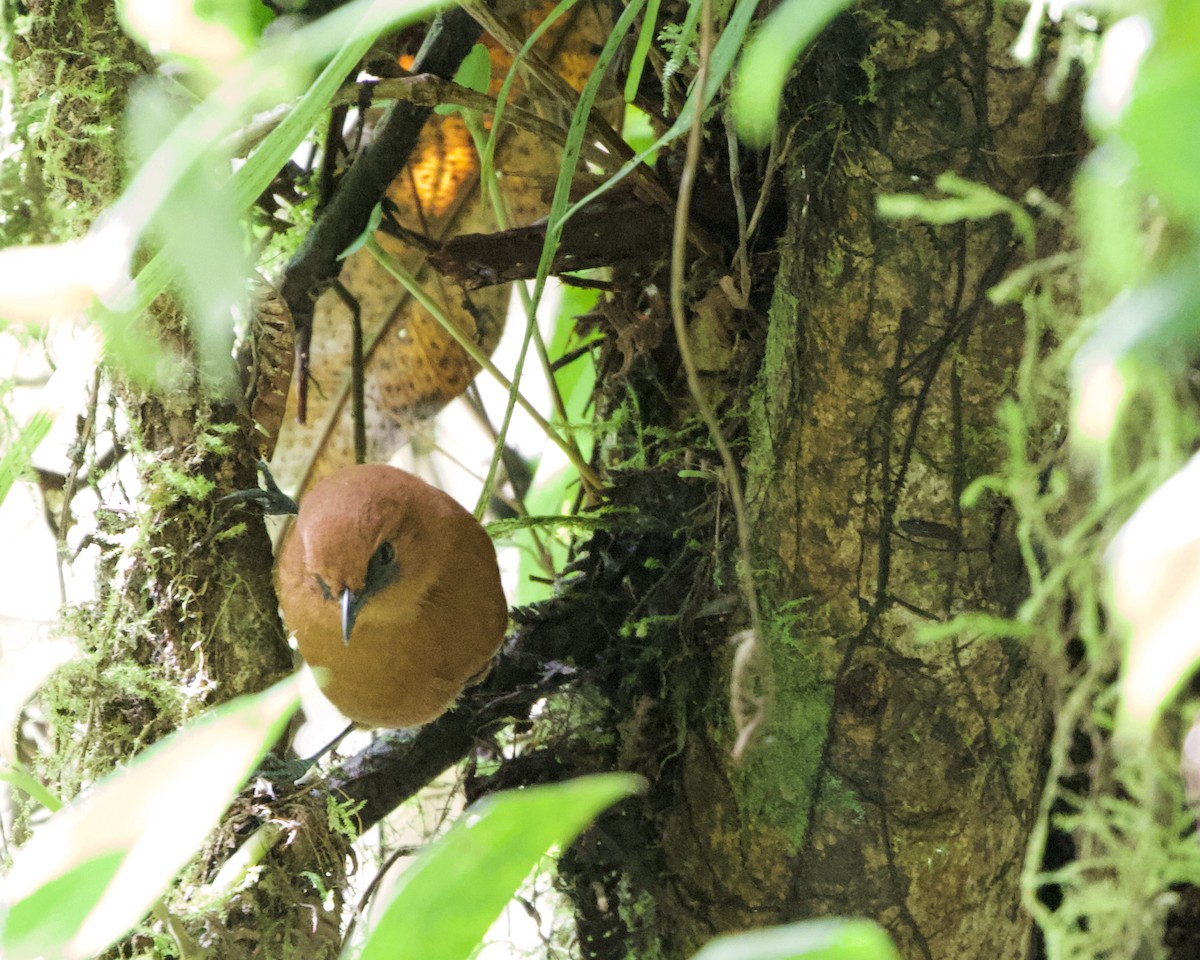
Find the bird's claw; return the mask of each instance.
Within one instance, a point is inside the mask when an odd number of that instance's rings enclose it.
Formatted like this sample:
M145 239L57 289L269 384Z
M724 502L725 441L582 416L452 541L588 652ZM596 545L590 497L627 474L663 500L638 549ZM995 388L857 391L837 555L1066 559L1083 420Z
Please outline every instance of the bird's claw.
M263 486L234 492L220 498L217 503L231 503L252 502L261 505L264 515L296 515L299 508L295 500L280 490L273 477L266 462L260 459L255 462L263 481Z

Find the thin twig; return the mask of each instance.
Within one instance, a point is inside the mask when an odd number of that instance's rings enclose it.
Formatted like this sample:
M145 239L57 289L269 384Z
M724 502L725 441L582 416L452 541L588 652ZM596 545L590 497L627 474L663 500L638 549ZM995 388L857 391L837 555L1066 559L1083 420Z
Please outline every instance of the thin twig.
M735 256L735 267L740 271L740 293L741 303L735 305L744 309L748 304L750 293L750 278L748 244L749 231L747 224L746 207L741 185L740 158L738 141L734 128L732 111L724 111L724 124L728 149L730 182L734 200L738 229L738 246Z
M494 364L487 355L448 318L436 302L429 298L403 266L387 254L373 237L367 241L367 247L388 273L394 277L439 323L465 351L469 357L497 381L504 389L515 393L516 401L530 416L547 437L561 449L579 472L581 480L588 489L597 493L600 489L600 480L575 447L560 435L532 404L521 395L514 385Z
M781 157L787 156L790 150L794 129L788 131L788 135L780 146L778 130L773 138L768 156L767 165L756 205L748 223L747 230L748 236L753 236L765 211L774 176L778 168Z
M570 113L578 106L579 94L532 49L525 53L523 65L536 79L539 84ZM520 54L525 40L517 34L481 0L462 0L460 6L483 25L497 42L515 57ZM634 158L633 150L603 118L594 113L588 119L588 136L599 142L621 165ZM662 206L665 211L670 209L670 196L645 164L640 164L630 172L643 196Z
M408 845L397 848L380 867L361 897L352 914L342 941L343 954L350 941L358 922L364 911L371 897L375 895L381 881L394 864L402 857L411 856L418 852L418 848Z
M87 412L85 421L77 439L69 470L65 476L62 493L63 497L56 534L56 560L61 603L66 604L67 599L64 563L67 559L67 545L66 541L74 497L86 455L87 446L93 443L102 370L98 366L93 376L86 405Z
M363 331L360 305L357 299L345 286L341 280L335 280L332 287L338 296L351 313L352 333L351 346L351 402L354 440L355 460L357 464L365 463L367 450L365 416L365 384Z
M735 516L739 548L738 577L750 620L749 636L740 642L737 658L742 665L753 664L769 690L762 649L761 619L753 571L749 526L738 467L722 432L720 423L704 393L688 340L684 300L685 266L689 212L699 162L703 136L703 93L707 76L711 46L711 0L702 0L698 72L693 85L694 110L676 204L670 276L670 297L674 329L689 389L701 417L705 423L721 458ZM754 733L761 728L767 705L765 696L752 712L737 714L738 736L734 752L735 760L744 751ZM743 691L733 690L735 705ZM745 679L747 671L738 676Z
M527 322L555 410L565 432L567 441L573 446L582 458L550 360L545 342L538 325L535 305L527 285L523 282L517 282L516 287L526 314ZM497 188L498 184L491 178L481 178L481 187L492 208L498 226L501 231L509 229L511 219L503 195ZM482 141L482 131L477 122L467 124L474 140L477 152L482 159L486 146ZM498 437L498 441L508 442L506 437Z

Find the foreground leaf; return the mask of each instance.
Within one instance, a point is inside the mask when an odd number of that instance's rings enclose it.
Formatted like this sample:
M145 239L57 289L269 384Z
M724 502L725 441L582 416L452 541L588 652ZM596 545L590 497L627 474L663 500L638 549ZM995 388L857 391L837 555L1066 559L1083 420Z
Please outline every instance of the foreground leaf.
M872 921L861 919L826 918L773 927L714 938L693 956L693 960L790 960L794 958L808 960L900 960L900 955L885 931Z
M465 960L476 950L491 925L551 845L569 843L599 811L640 788L642 781L633 775L610 774L504 793L485 799L469 808L447 834L426 851L401 877L396 893L358 955L361 960Z
M258 695L244 697L209 712L193 724L150 748L127 768L100 781L89 795L52 817L17 854L3 887L2 903L10 904L0 953L8 960L85 958L103 950L139 922L206 837L298 703L297 680L293 677Z

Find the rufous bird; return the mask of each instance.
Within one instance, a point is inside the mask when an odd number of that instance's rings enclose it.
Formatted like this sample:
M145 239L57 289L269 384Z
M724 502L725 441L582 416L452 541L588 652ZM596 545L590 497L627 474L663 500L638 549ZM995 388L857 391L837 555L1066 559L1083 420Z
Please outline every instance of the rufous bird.
M485 674L503 639L507 623L507 608L493 544L479 522L450 496L405 471L387 465L371 464L345 467L316 485L303 496L295 524L280 553L275 577L284 618L309 666L324 669L323 693L349 719L369 727L409 727L427 723L444 713L472 680Z

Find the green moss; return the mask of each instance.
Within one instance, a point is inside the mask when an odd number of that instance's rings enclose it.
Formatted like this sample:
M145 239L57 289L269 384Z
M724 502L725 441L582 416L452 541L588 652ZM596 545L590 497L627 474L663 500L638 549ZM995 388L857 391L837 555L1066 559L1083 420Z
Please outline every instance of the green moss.
M771 652L773 705L766 729L747 754L736 782L740 804L759 828L775 833L796 851L806 836L811 798L819 783L822 756L832 709L832 689L818 658L802 653L806 645L812 650L816 638L804 639L800 632L777 633L768 625L766 642Z
M839 779L827 773L822 784L822 794L828 807L831 811L850 815L857 822L863 819L865 811L858 793Z
M618 884L619 895L618 902L619 915L625 929L640 932L652 931L658 928L656 899L650 892L634 890L626 877L622 877ZM635 951L633 944L627 944L625 956L630 960L664 960L665 956L662 946L656 939L648 940L643 936Z
M0 207L7 213L0 225L0 244L58 241L80 236L102 208L116 198L124 172L120 134L126 92L134 77L145 73L141 52L120 28L111 5L56 2L31 2L29 16L14 16L13 5L5 5L0 33L7 38L4 61L13 64L4 71L15 90L11 143L17 147L0 165Z

